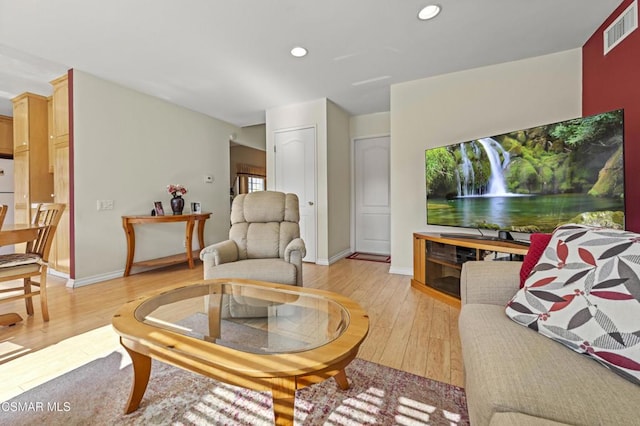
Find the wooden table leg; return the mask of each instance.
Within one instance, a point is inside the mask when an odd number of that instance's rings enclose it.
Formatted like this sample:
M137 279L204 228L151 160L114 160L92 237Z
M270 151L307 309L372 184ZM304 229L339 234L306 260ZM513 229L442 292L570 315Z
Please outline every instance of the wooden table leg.
M344 369L341 369L334 377L335 380L339 387L343 390L345 390L349 389L349 385L347 377Z
M135 234L133 225L125 218L123 218L123 227L126 235L127 243L127 253L125 270L124 275L125 277L130 275L131 270L133 262L135 250Z
M207 341L215 342L221 335L221 317L223 293L222 284L218 283L216 284L211 284L211 291L209 295L207 295L208 301L206 308L208 317L209 327L209 335L204 337Z
M125 408L125 414L128 414L138 409L140 403L146 389L150 375L151 367L151 358L147 356L134 351L123 344L121 338L121 343L129 354L132 360L133 370L134 376L129 398L127 405Z
M195 222L192 218L186 222L186 234L185 238L186 244L186 251L187 259L189 264L189 268L193 269L194 265L192 249L192 236Z
M197 233L199 245L199 251L202 251L204 248L204 231L206 218L202 219L200 219L196 222L198 222L197 229Z
M275 421L275 425L292 425L294 420L295 393L296 387L296 381L295 377L281 377L271 379L271 383L273 402L273 406Z

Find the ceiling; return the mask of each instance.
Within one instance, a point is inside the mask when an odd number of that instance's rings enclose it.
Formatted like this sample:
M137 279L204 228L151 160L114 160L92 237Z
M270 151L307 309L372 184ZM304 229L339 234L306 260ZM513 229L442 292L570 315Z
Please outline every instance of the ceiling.
M51 91L48 82L74 68L240 126L264 123L265 109L327 97L353 115L390 111L390 86L396 83L581 47L622 1L614 0L436 0L442 7L442 13L431 21L418 21L416 12L430 0L135 0L21 0L0 0L0 114L3 106L10 109L10 98L25 91L48 95ZM288 52L296 45L303 45L310 53L304 58L293 58Z

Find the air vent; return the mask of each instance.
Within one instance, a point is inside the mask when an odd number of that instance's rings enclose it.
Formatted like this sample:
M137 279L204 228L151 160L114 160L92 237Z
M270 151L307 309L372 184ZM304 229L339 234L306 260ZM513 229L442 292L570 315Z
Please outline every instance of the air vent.
M637 0L636 0L605 30L603 34L604 44L604 53L605 55L621 42L638 27L638 15Z

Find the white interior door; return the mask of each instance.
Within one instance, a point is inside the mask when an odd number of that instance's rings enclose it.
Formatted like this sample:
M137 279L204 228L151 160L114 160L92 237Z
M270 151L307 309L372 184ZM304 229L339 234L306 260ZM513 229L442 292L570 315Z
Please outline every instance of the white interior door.
M354 148L355 154L354 174L355 188L355 250L359 252L389 255L390 251L390 137L380 137L356 140Z
M317 237L316 208L316 144L315 127L307 128L275 132L274 138L275 146L275 182L274 186L276 190L288 193L294 193L298 196L300 204L300 229L301 237L305 243L307 254L303 261L316 263L316 241Z

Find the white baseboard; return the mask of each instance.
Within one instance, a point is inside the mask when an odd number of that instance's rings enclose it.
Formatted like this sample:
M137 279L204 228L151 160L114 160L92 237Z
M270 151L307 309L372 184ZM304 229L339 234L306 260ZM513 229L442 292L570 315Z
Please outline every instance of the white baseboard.
M329 263L332 264L350 255L352 252L350 248L348 248L337 254L333 256L329 259Z
M403 275L413 276L413 268L406 268L390 266L389 273Z
M92 276L74 280L68 280L73 282L71 287L75 288L93 284L112 279L117 278L121 278L124 273L124 269L122 270L106 273ZM66 285L69 286L69 284Z
M323 259L318 258L316 261L316 264L324 266L328 266L334 263L335 263L341 259L346 257L352 253L351 249L348 248L337 254L328 259L322 258Z
M69 274L58 271L50 267L49 267L47 272L49 274L57 277L69 279Z
M67 287L74 288L85 286L116 278L120 278L123 277L124 269L106 273L73 280L68 278L68 274L66 277L68 279L67 283ZM318 258L315 263L322 266L328 266L353 253L350 249L346 249L328 259L322 259ZM389 273L413 276L413 268L398 268L390 267ZM157 269L150 267L148 268L142 268L145 270ZM60 276L58 272L56 275Z

